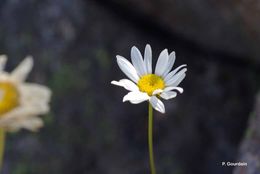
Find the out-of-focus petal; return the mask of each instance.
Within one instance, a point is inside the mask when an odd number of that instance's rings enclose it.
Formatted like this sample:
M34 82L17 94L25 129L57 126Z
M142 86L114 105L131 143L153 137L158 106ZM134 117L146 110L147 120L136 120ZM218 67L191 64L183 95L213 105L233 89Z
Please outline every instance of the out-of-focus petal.
M11 78L15 81L21 82L25 80L27 77L33 66L33 60L31 56L27 56L15 69L11 74Z

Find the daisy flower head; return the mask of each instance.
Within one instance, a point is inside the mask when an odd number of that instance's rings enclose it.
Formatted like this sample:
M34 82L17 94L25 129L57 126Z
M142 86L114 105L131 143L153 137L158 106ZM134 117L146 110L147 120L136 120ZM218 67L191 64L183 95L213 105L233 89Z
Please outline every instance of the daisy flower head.
M51 92L47 87L37 84L33 83L26 83L25 80L27 76L31 70L33 65L33 60L31 56L26 57L11 73L4 71L4 69L7 59L6 55L0 55L0 127L6 131L16 131L22 128L27 129L32 131L36 131L43 126L43 120L37 116L49 112L49 104Z
M154 73L152 70L152 52L151 48L148 43L145 48L144 58L138 49L134 46L132 47L131 52L131 57L132 65L126 58L116 55L118 66L129 79L122 79L118 81L112 81L111 84L123 87L130 92L123 97L123 102L128 101L134 104L138 104L145 101L149 101L153 108L161 113L165 113L165 108L163 102L160 100L163 99L168 100L176 97L178 92L182 93L184 89L178 86L185 77L187 69L186 65L182 65L173 70L172 70L175 60L175 53L174 51L169 54L167 49L164 49L160 54L156 64Z

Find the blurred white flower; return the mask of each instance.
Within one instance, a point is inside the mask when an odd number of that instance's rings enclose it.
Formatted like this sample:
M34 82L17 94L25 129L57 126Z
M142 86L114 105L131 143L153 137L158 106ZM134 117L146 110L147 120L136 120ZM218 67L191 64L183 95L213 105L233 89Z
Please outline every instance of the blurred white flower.
M0 127L7 131L16 131L23 128L33 131L37 131L41 127L43 126L43 120L37 115L46 114L49 110L49 103L51 95L50 89L44 86L38 84L32 83L28 83L24 82L28 74L31 70L33 66L33 59L29 56L25 58L15 70L10 73L4 71L4 69L7 59L6 55L1 55L0 58Z
M146 45L144 55L144 60L139 50L134 46L131 50L131 55L132 65L128 60L121 56L117 55L117 62L119 67L129 79L122 79L118 81L112 81L111 83L115 85L123 87L131 92L124 96L123 102L128 101L133 104L137 104L145 101L149 101L154 109L162 113L165 113L165 107L160 98L167 100L178 96L176 91L183 92L183 88L179 87L178 86L183 79L185 78L187 69L186 65L182 65L171 71L175 61L175 53L174 51L169 54L167 49L163 50L160 54L156 64L155 71L153 74L152 69L152 51L150 45Z

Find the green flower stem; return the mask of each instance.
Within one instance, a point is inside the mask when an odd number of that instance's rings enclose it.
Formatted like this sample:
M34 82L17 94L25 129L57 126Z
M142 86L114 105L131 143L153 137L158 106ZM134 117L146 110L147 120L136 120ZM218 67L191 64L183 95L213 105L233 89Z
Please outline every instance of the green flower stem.
M0 173L3 165L4 150L5 144L5 132L1 127L0 130Z
M153 147L153 109L151 104L149 102L149 110L148 125L148 138L149 152L150 164L150 168L151 174L156 174L155 164L154 160Z

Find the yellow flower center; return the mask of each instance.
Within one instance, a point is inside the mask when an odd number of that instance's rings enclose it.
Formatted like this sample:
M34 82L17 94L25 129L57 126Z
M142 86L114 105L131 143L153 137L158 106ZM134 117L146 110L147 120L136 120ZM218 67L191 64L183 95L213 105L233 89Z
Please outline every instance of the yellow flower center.
M164 81L161 77L154 74L149 74L142 76L138 82L137 84L140 90L140 91L145 92L150 96L152 96L153 92L158 89L164 89L165 85Z
M0 117L4 114L8 112L14 108L18 106L19 102L19 95L18 91L14 85L12 83L8 82L0 82Z

